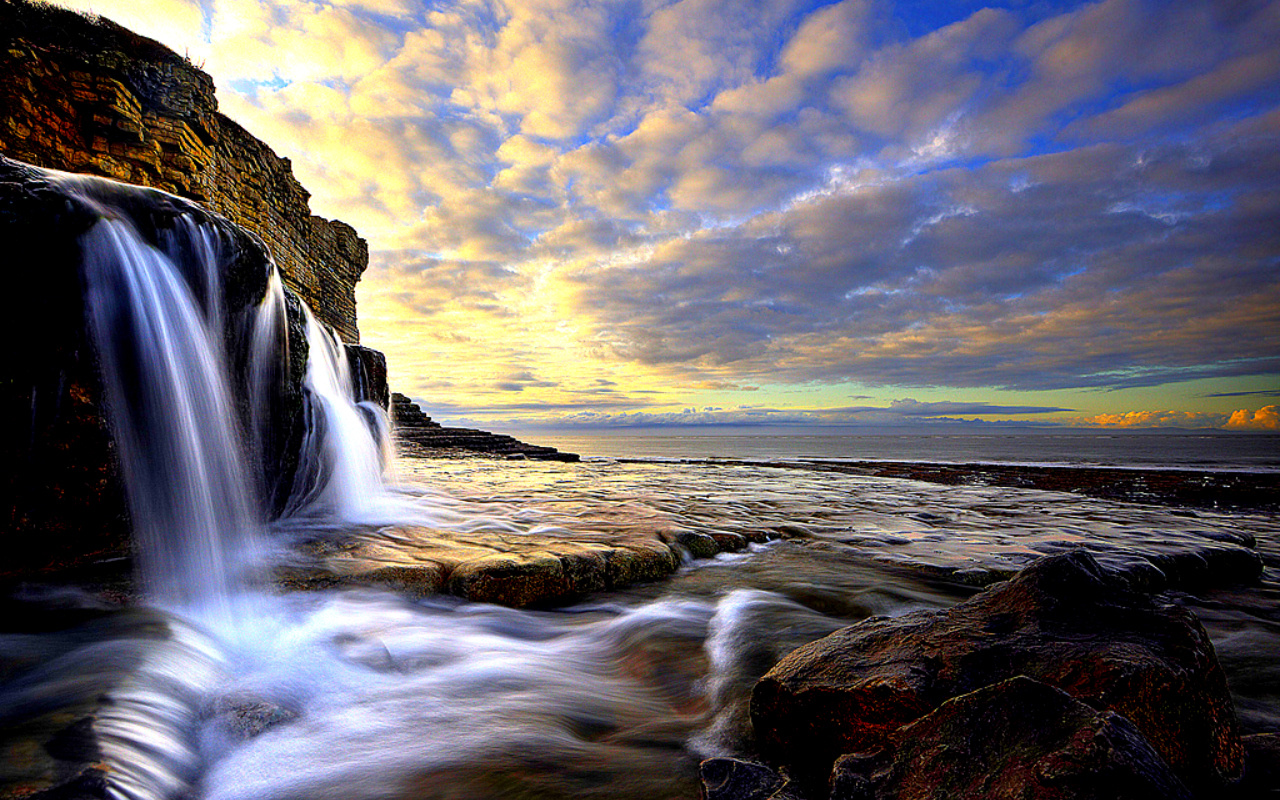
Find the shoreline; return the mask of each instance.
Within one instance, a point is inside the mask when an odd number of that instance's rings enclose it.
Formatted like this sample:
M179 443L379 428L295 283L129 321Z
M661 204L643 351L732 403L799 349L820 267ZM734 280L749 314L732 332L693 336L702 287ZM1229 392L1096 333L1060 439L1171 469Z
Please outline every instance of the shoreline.
M715 459L678 459L674 463L716 466L736 465L806 470L914 480L952 486L977 485L1074 493L1100 499L1198 510L1273 513L1280 512L1280 472L1217 471L1198 469L1133 467L1021 465L972 462L968 463L803 459ZM662 464L673 460L654 458L615 458L617 463Z

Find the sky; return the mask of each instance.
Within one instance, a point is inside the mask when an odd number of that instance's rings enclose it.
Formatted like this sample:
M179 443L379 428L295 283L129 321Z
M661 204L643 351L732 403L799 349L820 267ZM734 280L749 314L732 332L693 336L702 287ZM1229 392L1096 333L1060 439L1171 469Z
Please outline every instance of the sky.
M493 428L633 429L639 426L936 424L952 421L1115 427L1280 427L1280 2L1103 0L1099 2L927 0L438 0L59 0L160 40L214 76L221 110L291 160L317 214L350 222L369 242L372 260L357 293L362 341L388 355L390 383L439 421Z

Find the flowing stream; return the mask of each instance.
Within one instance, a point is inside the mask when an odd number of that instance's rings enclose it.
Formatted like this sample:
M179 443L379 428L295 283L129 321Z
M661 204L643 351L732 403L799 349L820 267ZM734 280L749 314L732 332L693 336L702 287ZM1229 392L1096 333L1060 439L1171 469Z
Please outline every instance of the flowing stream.
M1 645L38 663L0 689L0 721L19 720L59 699L101 703L93 718L111 798L172 798L692 798L698 795L697 762L708 755L751 753L747 700L755 680L790 649L867 615L946 607L975 589L931 576L932 559L969 559L989 566L1012 554L1095 539L1122 553L1207 541L1243 527L1262 538L1275 537L1273 517L1187 514L1035 492L932 487L908 482L714 465L524 464L401 461L397 486L384 483L389 437L382 409L355 401L347 360L337 337L307 313L306 420L297 475L280 517L272 514L263 461L284 435L269 425L288 317L278 274L250 319L226 321L219 275L226 245L216 228L183 218L153 246L86 181L83 193L103 204L103 218L83 236L88 311L133 518L148 605L97 618L60 637L0 636ZM287 540L301 531L403 522L514 535L550 530L585 536L602 526L651 525L656 520L697 531L803 528L802 537L686 565L673 580L609 594L560 611L521 611L440 597L419 601L369 588L279 595L265 577ZM1219 625L1230 656L1280 642L1268 614L1242 611ZM1241 666L1262 688L1245 698L1254 729L1280 724L1268 668ZM232 374L231 342L247 343L245 375Z

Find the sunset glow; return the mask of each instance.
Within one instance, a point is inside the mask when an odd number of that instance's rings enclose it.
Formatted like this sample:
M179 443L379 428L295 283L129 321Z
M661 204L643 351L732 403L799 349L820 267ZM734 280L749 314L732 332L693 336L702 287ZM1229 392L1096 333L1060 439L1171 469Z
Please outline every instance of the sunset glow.
M387 353L392 388L414 397L434 418L496 429L531 427L914 424L956 419L1116 427L1280 428L1280 3L1160 2L909 2L464 0L427 4L410 0L94 0L58 4L103 15L186 54L215 78L221 110L290 159L316 214L349 222L370 242L371 263L358 292L362 342Z

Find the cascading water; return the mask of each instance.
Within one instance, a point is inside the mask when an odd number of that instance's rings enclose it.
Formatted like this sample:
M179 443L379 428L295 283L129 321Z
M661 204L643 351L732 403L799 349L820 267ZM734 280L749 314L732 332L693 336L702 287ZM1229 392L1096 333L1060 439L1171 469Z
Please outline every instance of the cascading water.
M183 213L157 232L158 247L146 241L121 210L112 208L106 183L77 178L65 182L104 215L82 238L88 313L136 533L141 570L147 585L161 603L201 617L227 616L229 598L246 583L259 550L263 526L271 516L273 460L288 442L288 432L279 429L279 394L290 362L287 302L279 272L271 265L263 296L244 319L229 319L224 309L222 277L225 246L221 229ZM384 411L371 402L356 403L349 363L340 340L303 306L308 356L302 389L304 425L290 494L282 504L286 513L354 520L369 516L386 494L381 475L388 430ZM240 414L231 397L241 387L247 396Z
M384 457L380 443L388 438L385 411L369 401L356 403L350 365L340 340L304 307L309 355L305 380L308 422L298 471L288 511L295 514L321 513L349 521L363 521L386 506L382 472Z
M203 699L226 675L228 654L253 648L254 620L272 615L268 600L251 591L262 568L263 537L272 506L274 459L289 442L288 430L278 430L283 387L291 363L286 295L278 273L270 264L262 299L236 314L228 310L223 275L229 262L224 231L190 211L155 226L150 242L114 200L139 196L110 182L67 176L57 180L100 216L81 238L87 324L98 356L105 406L114 437L135 533L140 577L155 604L171 612L168 636L142 649L143 656L126 680L109 691L111 702L94 724L99 744L111 771L109 786L112 797L156 799L187 793L202 763L194 738ZM298 494L284 504L289 511L356 515L383 492L376 429L381 409L357 409L342 344L304 308L309 352L303 387L308 427L297 458Z
M251 557L261 517L254 506L242 462L243 449L234 421L224 356L214 325L198 306L188 283L169 256L146 243L124 218L101 219L82 237L88 314L98 352L107 405L125 481L141 564L148 587L162 603L209 613L223 612L233 587L242 584L247 555ZM198 264L206 275L216 274L215 263ZM213 253L206 245L196 252Z

